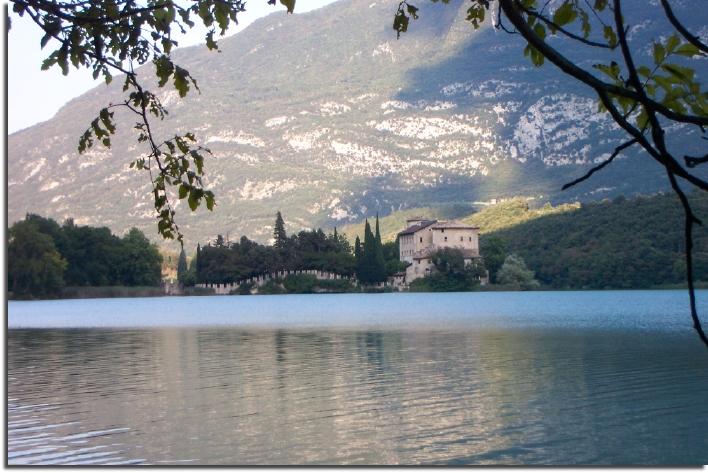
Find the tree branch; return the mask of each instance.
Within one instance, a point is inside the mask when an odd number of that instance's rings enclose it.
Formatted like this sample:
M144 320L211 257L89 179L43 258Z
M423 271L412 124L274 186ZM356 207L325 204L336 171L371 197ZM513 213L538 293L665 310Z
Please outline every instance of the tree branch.
M679 186L673 173L667 169L667 173L673 189L679 197L684 210L685 219L684 228L685 251L686 261L686 274L689 294L691 318L693 322L693 326L704 345L708 348L708 339L702 327L700 319L698 316L696 305L695 290L693 279L693 266L692 257L693 243L692 232L694 223L702 223L694 215L687 197Z
M598 165L589 170L586 174L579 178L562 186L562 190L565 190L577 184L586 180L596 172L608 165L624 150L637 143L637 139L632 139L616 147L614 151L610 157Z
M521 6L522 10L528 15L533 17L543 22L549 26L565 35L570 38L593 47L596 47L608 49L615 49L607 43L601 43L586 39L571 32L566 30L549 19L543 15L539 14L534 11Z
M708 162L708 154L703 155L702 157L684 156L684 159L687 167L692 168L700 164L702 164Z
M533 47L537 49L542 55L566 73L598 91L602 90L604 93L629 98L655 110L664 116L677 122L694 124L703 127L708 126L708 117L703 117L683 114L675 112L662 104L650 99L641 96L635 91L604 82L571 62L555 49L549 45L533 32L527 24L521 13L522 8L517 0L499 0L502 9L507 17L514 26L529 43Z
M674 14L667 0L660 0L668 19L671 23L676 29L688 42L692 44L705 53L708 53L708 46L701 42L699 38L691 34L678 20Z

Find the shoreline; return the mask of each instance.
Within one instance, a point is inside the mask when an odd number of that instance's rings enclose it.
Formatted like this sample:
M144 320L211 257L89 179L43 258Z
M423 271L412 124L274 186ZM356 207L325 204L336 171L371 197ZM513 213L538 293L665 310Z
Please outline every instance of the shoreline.
M211 292L189 290L183 294L166 293L163 287L155 286L88 286L86 287L69 287L64 289L61 295L54 297L27 297L19 298L13 297L11 293L6 293L7 301L34 301L107 299L132 298L187 297L220 296L244 296L237 294L215 294ZM653 291L688 290L688 286L674 285L665 285L642 288L559 288L545 287L528 290L506 286L495 285L480 287L470 291L455 291L459 293L519 292L583 292L600 291L604 292L621 291ZM456 292L412 291L382 290L345 291L337 292L332 291L283 293L271 294L247 294L252 296L275 295L308 295L331 294L365 294L388 293L439 294L448 294ZM696 290L708 290L708 282L698 282L694 285Z

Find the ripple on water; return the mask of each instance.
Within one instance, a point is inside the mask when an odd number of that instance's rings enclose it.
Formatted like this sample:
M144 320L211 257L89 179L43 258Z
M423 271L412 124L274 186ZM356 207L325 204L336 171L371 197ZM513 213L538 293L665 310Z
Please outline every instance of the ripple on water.
M704 393L708 391L708 358L691 334L610 330L327 330L201 329L104 330L10 330L8 340L8 459L10 464L565 464L702 464L708 462L708 409Z

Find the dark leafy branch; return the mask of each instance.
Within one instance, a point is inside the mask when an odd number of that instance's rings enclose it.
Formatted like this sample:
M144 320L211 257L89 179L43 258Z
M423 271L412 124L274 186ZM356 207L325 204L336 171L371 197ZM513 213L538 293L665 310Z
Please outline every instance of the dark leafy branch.
M203 200L210 211L215 206L214 193L204 188L204 159L211 154L208 149L198 145L195 136L191 133L160 140L151 124L152 120L163 120L168 112L153 92L144 87L136 68L151 62L160 88L171 82L182 98L192 89L199 91L197 83L188 71L173 62L170 55L178 43L173 37L176 31L184 33L200 22L207 28L205 42L210 51L218 48L213 36L218 32L223 35L231 24L237 24L237 15L245 10L245 0L194 0L178 2L173 0L64 0L11 0L13 11L21 17L27 15L44 33L40 43L42 48L49 46L53 48L41 65L43 70L58 66L65 76L71 67L92 69L94 80L102 75L106 83L110 83L117 72L125 75L123 90L127 95L125 101L102 108L79 141L78 151L84 153L98 142L105 147L111 147L111 136L116 133L114 110L122 107L135 116L138 142L146 144L148 153L130 164L131 168L148 171L158 222L158 232L165 238L176 238L182 244L182 236L175 220L175 212L170 195L175 193L178 199L186 199L191 210L195 211ZM295 0L281 0L292 14Z
M638 64L627 39L628 26L622 14L621 0L591 0L564 0L551 12L546 12L548 1L538 10L537 0L497 0L500 18L494 26L501 23L502 14L528 43L524 52L536 66L541 66L547 60L572 77L593 89L598 96L601 106L629 136L629 140L618 146L610 157L594 167L581 177L565 185L563 190L585 180L609 164L624 150L638 143L651 157L665 168L672 188L681 201L685 216L685 237L687 272L693 326L708 349L708 342L696 310L692 266L692 232L694 224L700 224L678 182L679 178L704 191L708 191L708 183L689 170L708 161L708 154L701 157L684 156L685 168L668 147L665 140L665 123L696 125L704 135L708 120L708 94L696 77L695 70L685 64L687 59L705 59L707 47L678 21L666 0L661 0L666 16L676 32L654 42L652 46L653 67ZM567 55L549 45L545 38L549 35L561 34L580 46L614 49L619 47L623 64L614 61L593 65L600 77L582 68ZM468 19L477 29L485 18L485 11L490 8L490 0L470 0L471 6L468 10ZM588 39L593 28L590 21L591 14L601 26L606 43ZM408 18L399 18L394 27L399 33L407 31ZM397 13L399 17L406 16L409 6L405 0L399 6ZM678 57L684 60L677 62L671 60ZM581 33L573 32L574 25Z

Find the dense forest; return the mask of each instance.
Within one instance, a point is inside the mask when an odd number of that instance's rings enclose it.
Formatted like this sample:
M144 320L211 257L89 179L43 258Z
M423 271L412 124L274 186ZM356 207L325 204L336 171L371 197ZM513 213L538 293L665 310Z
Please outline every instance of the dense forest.
M150 242L142 232L134 228L122 237L114 236L107 227L78 226L70 219L60 225L52 219L29 213L25 219L14 224L8 231L8 288L13 297L48 297L60 295L63 288L70 286L159 286L161 279L161 266L162 258L156 246Z
M331 234L326 234L321 229L304 231L288 236L280 211L275 220L272 245L262 245L243 236L238 242L227 242L220 234L214 242L197 248L196 254L188 268L185 262L181 264L180 280L187 285L198 283L231 283L254 276L284 270L318 270L336 273L343 276L356 276L359 281L369 285L384 281L392 274L405 268L398 260L398 246L396 242L382 243L377 217L374 232L367 221L363 243L357 238L353 247L344 235L338 233L336 227Z
M481 253L514 253L522 257L542 285L554 288L594 289L617 288L642 288L685 283L685 261L683 231L683 216L679 200L672 194L659 194L648 197L641 196L629 199L619 197L613 200L584 204L577 209L551 213L505 228L483 234L480 239ZM705 227L695 226L694 270L696 281L708 281L708 233ZM708 195L696 193L690 196L698 218L708 219ZM518 202L513 207L524 206Z

